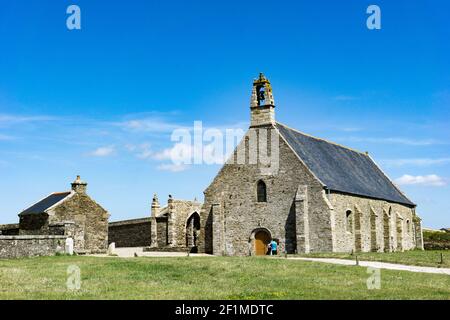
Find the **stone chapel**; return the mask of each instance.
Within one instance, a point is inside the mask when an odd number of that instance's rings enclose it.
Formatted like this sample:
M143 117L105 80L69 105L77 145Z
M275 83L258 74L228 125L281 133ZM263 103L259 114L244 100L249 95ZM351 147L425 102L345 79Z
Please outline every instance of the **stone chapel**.
M205 200L200 213L199 251L219 255L265 255L270 238L279 242L279 251L289 253L330 252L390 252L423 248L421 220L416 213L416 205L394 184L369 155L298 131L276 121L275 116L275 105L271 82L261 73L253 83L250 110L250 127L233 154L204 192Z

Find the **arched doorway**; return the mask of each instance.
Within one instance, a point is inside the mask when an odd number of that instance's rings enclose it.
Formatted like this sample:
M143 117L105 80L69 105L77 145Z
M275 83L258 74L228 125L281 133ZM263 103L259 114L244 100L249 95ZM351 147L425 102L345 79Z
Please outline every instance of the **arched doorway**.
M186 225L186 247L191 248L191 252L194 253L198 252L198 243L200 231L200 218L199 213L195 212L188 218Z
M268 251L268 244L269 244L271 240L271 236L270 232L266 229L259 229L254 231L254 251L255 255L266 255Z

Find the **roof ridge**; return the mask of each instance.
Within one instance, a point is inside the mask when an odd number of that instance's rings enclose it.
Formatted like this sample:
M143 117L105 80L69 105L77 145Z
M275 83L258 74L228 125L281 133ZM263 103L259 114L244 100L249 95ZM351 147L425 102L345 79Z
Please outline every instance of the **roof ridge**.
M294 131L300 134L304 135L313 139L319 140L336 146L358 153L365 156L367 156L369 155L365 152L364 152L348 147L335 142L331 141L321 138L308 134L291 127L279 122L276 122L276 124L283 126L290 130Z

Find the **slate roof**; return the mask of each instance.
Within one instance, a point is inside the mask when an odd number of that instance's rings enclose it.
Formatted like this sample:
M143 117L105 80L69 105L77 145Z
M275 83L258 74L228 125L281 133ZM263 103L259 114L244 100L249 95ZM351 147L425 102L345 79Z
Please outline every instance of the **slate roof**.
M391 181L372 160L368 155L336 144L304 134L277 122L276 127L287 142L299 157L322 183L330 190L335 191L385 200L410 206L415 206Z
M53 193L38 202L22 212L19 214L39 214L44 212L51 207L57 203L61 201L67 197L72 193L70 192L62 192L60 193Z

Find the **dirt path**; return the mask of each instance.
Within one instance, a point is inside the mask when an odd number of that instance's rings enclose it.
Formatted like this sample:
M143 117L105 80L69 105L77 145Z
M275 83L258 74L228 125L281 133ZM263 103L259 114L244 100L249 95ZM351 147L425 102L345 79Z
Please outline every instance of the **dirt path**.
M443 274L450 275L450 268L445 268L427 267L406 265L389 263L382 262L368 261L359 261L359 266L366 267L371 267L380 269L384 269L405 271L425 273L439 274ZM295 260L310 261L327 263L343 265L356 265L356 262L354 260L350 260L330 258L312 258L292 257L291 260Z

